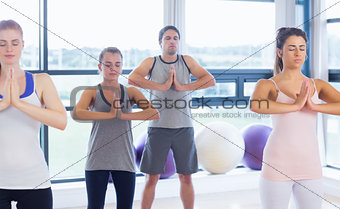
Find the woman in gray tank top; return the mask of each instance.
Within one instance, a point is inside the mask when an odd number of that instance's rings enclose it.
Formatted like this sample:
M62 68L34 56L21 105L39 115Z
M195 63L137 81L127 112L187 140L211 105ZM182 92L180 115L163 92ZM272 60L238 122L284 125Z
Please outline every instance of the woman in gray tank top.
M135 184L135 160L131 128L131 120L152 120L159 119L158 111L153 107L139 90L133 87L126 87L118 83L118 79L123 65L121 52L116 47L107 47L100 53L98 67L103 77L103 81L97 86L86 89L83 93L73 112L73 117L78 120L92 120L93 125L89 142L85 176L86 180L88 200L88 209L100 208L104 208L106 190L109 176L111 175L116 190L117 202L117 209L125 209L132 208ZM143 111L135 112L131 112L132 108L135 103Z

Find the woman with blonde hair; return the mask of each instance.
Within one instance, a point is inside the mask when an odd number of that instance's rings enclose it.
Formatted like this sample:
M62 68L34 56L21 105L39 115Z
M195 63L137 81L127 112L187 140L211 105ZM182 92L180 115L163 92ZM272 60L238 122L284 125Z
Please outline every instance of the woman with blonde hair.
M64 130L67 122L66 111L59 98L55 87L49 75L45 74L32 74L21 69L19 63L20 58L24 47L23 32L19 24L12 20L4 20L0 22L0 209L11 209L11 201L17 201L17 209L52 209L52 194L48 168L44 158L44 155L40 147L39 135L41 123L59 129Z

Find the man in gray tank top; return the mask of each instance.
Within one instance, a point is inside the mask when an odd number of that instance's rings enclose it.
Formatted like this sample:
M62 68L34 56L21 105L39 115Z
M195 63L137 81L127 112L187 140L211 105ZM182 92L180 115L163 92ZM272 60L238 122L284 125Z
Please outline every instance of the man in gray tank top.
M190 175L198 171L196 151L194 141L194 132L191 117L191 92L197 90L207 88L215 85L215 81L212 75L199 65L192 57L185 55L179 55L177 51L180 38L180 34L177 28L173 26L165 26L159 33L159 43L162 50L162 55L145 59L129 76L129 84L146 89L150 89L150 100L154 107L158 109L160 115L160 119L149 122L148 137L144 150L141 162L140 170L146 174L146 184L143 192L142 203L142 209L150 209L154 198L155 188L160 176L163 172L165 163L169 150L172 149L176 166L176 171L179 176L181 187L181 198L185 209L193 209L194 205L194 191ZM191 74L198 79L194 82L190 81Z

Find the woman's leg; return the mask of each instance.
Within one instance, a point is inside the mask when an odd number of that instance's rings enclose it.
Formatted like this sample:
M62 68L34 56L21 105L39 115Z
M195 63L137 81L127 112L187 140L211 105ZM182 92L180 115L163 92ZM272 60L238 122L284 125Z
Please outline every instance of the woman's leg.
M297 209L321 209L323 193L323 189L322 180L320 179L316 179L314 180L303 180L297 181L298 183L293 184L293 193L295 202Z
M136 176L135 178L135 173L126 171L112 171L111 173L113 182L115 187L117 199L117 209L132 209L133 202L134 198L135 186L135 182Z
M260 195L262 206L263 209L287 209L288 207L291 193L293 184L292 181L274 181L268 180L262 177L260 179Z
M88 209L103 209L104 207L105 202L105 198L108 182L110 172L108 171L100 170L98 171L86 171L85 174L87 192L88 200Z
M17 206L16 204L17 209L52 209L53 205L52 195L52 191L50 187L45 189L27 190L13 190L13 196L15 201L17 201Z
M8 190L0 189L0 208L3 209L11 209L11 203L12 199L10 193L10 191Z

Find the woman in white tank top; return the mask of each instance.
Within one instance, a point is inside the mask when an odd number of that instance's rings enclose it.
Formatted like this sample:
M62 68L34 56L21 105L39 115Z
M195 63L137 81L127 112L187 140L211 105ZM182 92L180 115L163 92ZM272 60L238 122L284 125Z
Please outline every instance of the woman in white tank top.
M20 67L19 62L24 45L22 29L19 24L12 20L4 20L0 22L0 209L11 209L11 201L17 201L17 208L28 209L52 209L52 196L50 182L47 165L45 161L43 153L40 147L39 132L41 123L53 127L64 130L67 122L66 111L59 98L56 90L49 75L45 74L41 74L33 75L24 71Z
M264 151L262 174L260 182L260 193L262 205L264 209L287 209L291 193L293 193L297 209L320 209L322 200L328 201L323 197L322 190L322 172L320 159L318 151L318 143L316 135L316 118L317 112L340 115L340 92L324 81L319 79L309 79L301 72L301 68L307 58L306 52L307 44L307 40L305 32L297 28L279 28L276 40L276 46L277 50L274 77L268 80L263 79L258 82L251 99L251 110L258 113L265 114L272 114L273 126L273 130L269 138ZM323 100L326 104L318 104L319 99Z

